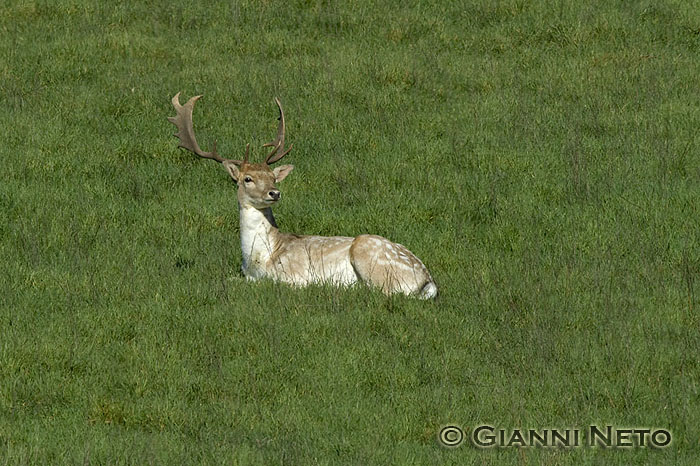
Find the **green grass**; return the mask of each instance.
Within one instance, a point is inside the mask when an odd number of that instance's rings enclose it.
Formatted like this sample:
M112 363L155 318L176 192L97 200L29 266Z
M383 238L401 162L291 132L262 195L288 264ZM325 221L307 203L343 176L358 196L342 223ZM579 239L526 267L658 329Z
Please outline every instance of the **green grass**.
M696 1L474 1L466 2L364 1L124 2L6 0L0 7L0 161L0 463L5 464L621 464L696 464L700 455L700 156L700 4ZM295 172L280 185L285 198L274 211L282 230L308 234L380 234L409 247L428 265L442 293L434 303L384 295L372 289L294 288L269 282L248 283L241 276L235 187L221 167L176 149L170 96L205 94L195 113L196 132L205 149L216 138L220 152L238 158L247 142L257 147L275 133L274 95L284 102ZM468 444L447 450L436 442L439 428L453 422L468 429L484 422L503 428L585 427L591 424L669 428L674 440L670 448L476 449Z

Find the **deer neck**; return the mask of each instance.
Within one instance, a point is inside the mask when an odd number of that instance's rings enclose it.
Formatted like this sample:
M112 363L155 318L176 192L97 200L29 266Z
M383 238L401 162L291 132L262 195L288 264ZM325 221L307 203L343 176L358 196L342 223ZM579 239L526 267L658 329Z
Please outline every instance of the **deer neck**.
M259 209L249 206L245 206L239 205L240 232L243 263L243 271L247 276L256 277L264 275L265 266L270 257L275 250L279 232L273 216L271 208Z

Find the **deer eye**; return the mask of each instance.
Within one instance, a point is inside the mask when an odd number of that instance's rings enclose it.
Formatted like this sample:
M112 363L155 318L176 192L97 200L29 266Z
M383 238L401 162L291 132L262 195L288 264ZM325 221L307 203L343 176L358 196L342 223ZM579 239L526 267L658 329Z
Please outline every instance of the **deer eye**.
M244 179L245 182L248 183L252 182L252 178L248 176L247 175Z

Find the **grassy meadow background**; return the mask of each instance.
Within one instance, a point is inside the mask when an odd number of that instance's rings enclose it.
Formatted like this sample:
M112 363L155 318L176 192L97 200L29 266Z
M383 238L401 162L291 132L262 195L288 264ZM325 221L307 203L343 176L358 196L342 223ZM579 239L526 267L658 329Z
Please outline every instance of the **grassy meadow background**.
M475 0L462 2L313 0L201 2L169 1L5 0L0 7L0 162L0 464L550 464L696 464L700 455L700 3L694 1ZM220 166L177 149L169 99L180 90L185 98L204 93L193 118L203 148L216 139L222 154L238 158L249 141L257 158L276 129L275 95L284 103L295 171L280 186L284 197L274 211L282 231L330 235L380 234L409 247L428 265L441 290L435 302L385 296L372 289L294 288L269 282L249 283L242 279L235 186ZM441 448L436 437L442 425L457 424L468 430L482 422L508 429L585 427L591 424L670 429L674 441L668 448L477 449L467 443L456 449Z

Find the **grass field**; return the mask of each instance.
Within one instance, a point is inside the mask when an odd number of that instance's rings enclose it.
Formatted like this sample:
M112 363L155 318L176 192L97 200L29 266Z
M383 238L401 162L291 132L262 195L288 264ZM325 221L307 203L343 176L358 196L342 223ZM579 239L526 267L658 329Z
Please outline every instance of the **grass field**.
M228 2L40 0L5 0L0 8L0 161L0 464L542 464L557 465L699 464L700 450L700 4L696 1L479 0L462 2L293 0ZM221 166L176 149L170 96L204 94L195 112L197 135L206 149L215 138L223 155L239 158L247 142L256 148L275 134L275 95L284 102L295 170L280 186L284 198L274 211L283 232L332 235L380 234L409 247L428 265L441 291L434 303L384 295L367 287L296 289L267 281L249 283L242 278L235 187ZM451 450L438 444L440 427L456 423L468 432L482 422L502 429L584 428L590 424L669 429L673 443L665 448L476 448L469 442Z

